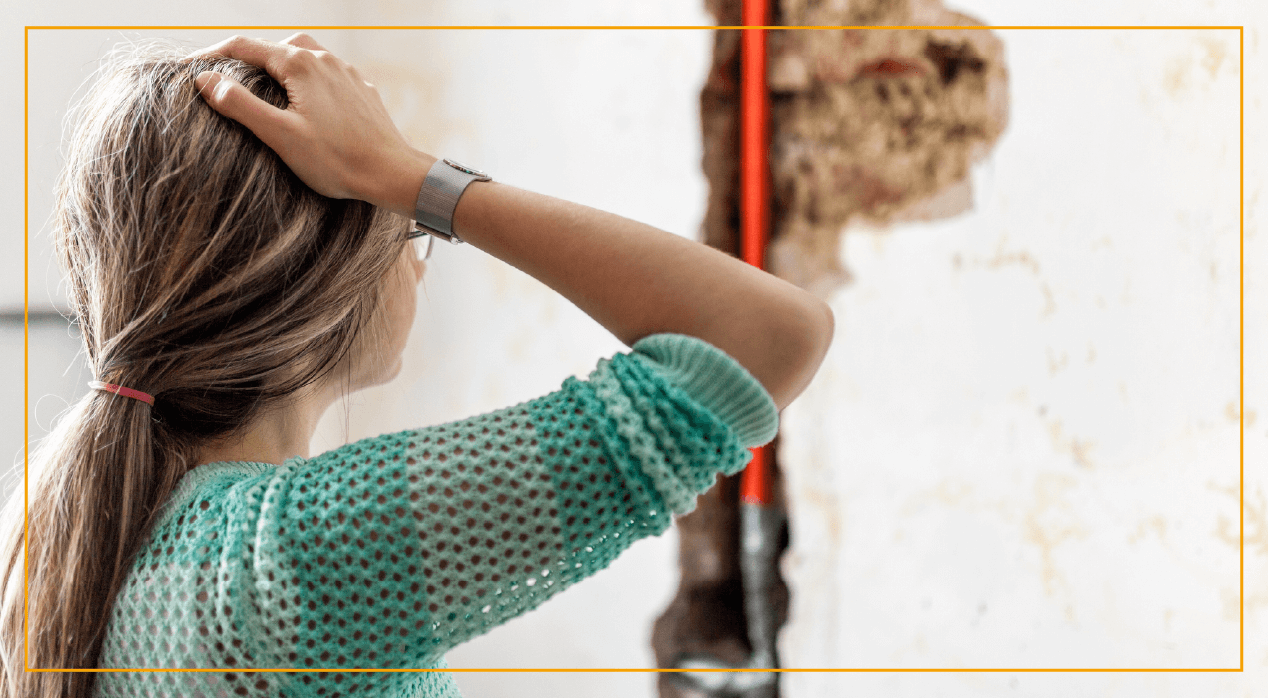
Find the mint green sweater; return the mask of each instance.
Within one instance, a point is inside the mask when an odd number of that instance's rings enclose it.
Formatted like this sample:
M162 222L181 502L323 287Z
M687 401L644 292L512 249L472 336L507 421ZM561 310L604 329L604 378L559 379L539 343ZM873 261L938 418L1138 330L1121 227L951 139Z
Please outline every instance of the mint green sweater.
M99 668L216 668L213 672L100 672L95 685L96 696L277 696L459 698L452 673L412 671L447 668L443 655L449 649L539 605L567 587L604 568L635 540L665 532L673 514L687 513L719 473L734 474L752 459L750 448L774 439L779 415L771 397L749 372L723 351L695 337L665 333L643 338L628 352L601 360L585 382L569 376L557 392L469 419L363 439L310 458L293 457L280 465L224 461L198 466L185 475L147 539L111 610ZM264 668L290 668L291 672L252 672ZM359 673L350 669L407 669Z

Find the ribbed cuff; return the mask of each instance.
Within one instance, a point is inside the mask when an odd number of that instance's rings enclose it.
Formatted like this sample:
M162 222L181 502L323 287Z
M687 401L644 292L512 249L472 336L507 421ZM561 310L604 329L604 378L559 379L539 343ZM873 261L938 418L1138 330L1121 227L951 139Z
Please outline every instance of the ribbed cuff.
M651 369L677 385L726 423L736 432L742 444L749 448L769 443L778 432L779 414L773 399L762 385L738 362L719 348L696 337L672 333L660 333L645 337L634 344L632 356L650 358L645 364Z

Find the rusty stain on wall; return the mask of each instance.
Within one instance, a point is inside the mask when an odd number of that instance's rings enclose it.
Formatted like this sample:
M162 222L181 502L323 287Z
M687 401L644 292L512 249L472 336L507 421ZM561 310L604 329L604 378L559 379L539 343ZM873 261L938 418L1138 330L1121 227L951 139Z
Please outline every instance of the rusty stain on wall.
M1058 569L1055 557L1056 548L1064 542L1085 538L1089 533L1089 528L1076 515L1077 509L1067 498L1069 490L1077 486L1077 480L1069 475L1054 473L1040 473L1034 484L1035 502L1024 518L1024 539L1039 548L1041 559L1041 570L1045 591L1050 595L1054 594L1058 585L1068 591L1069 585Z
M1075 464L1088 470L1096 466L1089 457L1089 451L1095 448L1097 441L1089 439L1079 439L1072 436L1067 439L1063 437L1063 420L1055 419L1047 422L1048 429L1053 445L1053 453L1060 453L1069 452L1073 457Z
M1243 494L1240 483L1225 485L1208 482L1207 489L1231 498L1241 506L1244 528L1239 527L1239 522L1221 514L1214 535L1217 540L1234 548L1242 548L1246 556L1259 558L1260 562L1268 558L1268 499L1262 485L1250 485ZM1223 618L1228 621L1238 621L1245 614L1254 614L1257 609L1268 606L1268 588L1261 584L1252 584L1245 587L1245 599L1242 598L1242 585L1234 580L1221 587Z
M1215 80L1227 56L1229 49L1225 42L1214 37L1198 35L1193 40L1196 46L1188 45L1183 55L1176 56L1169 60L1164 70L1163 87L1167 94L1174 98L1180 98L1183 92L1188 89L1193 81L1204 82ZM1190 74L1190 68L1197 68L1205 73L1194 76ZM1195 60L1192 55L1194 48L1201 55Z
M1225 415L1231 422L1238 422L1240 418L1237 401L1231 400L1225 405ZM1249 428L1254 424L1256 417L1256 412L1252 409L1247 409L1245 413L1244 427Z

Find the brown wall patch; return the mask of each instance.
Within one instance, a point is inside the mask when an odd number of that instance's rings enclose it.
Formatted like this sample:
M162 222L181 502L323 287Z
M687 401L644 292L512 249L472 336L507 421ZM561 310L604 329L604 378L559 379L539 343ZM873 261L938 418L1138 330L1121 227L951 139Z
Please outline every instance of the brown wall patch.
M769 271L825 299L852 278L839 261L840 238L852 221L880 228L904 221L943 218L967 211L972 202L968 181L969 166L987 154L1007 125L1007 77L1001 40L989 30L793 30L769 32L769 83L771 91L771 165L774 195ZM874 0L836 9L833 3L790 0L782 3L781 25L920 25L983 26L978 20L942 7L939 0Z

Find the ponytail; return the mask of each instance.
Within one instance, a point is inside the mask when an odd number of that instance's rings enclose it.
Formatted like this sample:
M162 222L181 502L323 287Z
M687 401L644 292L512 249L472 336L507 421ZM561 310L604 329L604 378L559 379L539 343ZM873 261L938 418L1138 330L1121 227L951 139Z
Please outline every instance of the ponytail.
M0 515L5 536L0 542L0 600L0 653L6 698L54 698L90 695L95 672L27 672L19 661L34 669L95 668L105 634L110 608L160 507L174 489L189 457L188 449L156 424L147 403L94 389L77 402L39 446L30 464L30 504L23 536L24 497L12 496ZM41 621L24 634L26 614ZM16 643L26 637L26 647Z
M97 673L65 670L96 668L107 634L112 606L166 501L209 444L239 438L260 414L288 404L320 379L366 357L350 352L363 331L379 315L384 282L406 249L406 219L363 201L324 198L302 183L277 155L242 125L217 113L202 99L192 79L206 69L226 74L276 108L287 108L287 91L261 68L214 54L186 61L191 50L165 39L124 43L106 58L95 83L70 113L78 114L55 193L53 243L64 272L70 310L77 316L89 368L100 379L151 393L154 404L95 389L77 401L31 455L26 496L12 496L0 516L0 698L90 698Z

